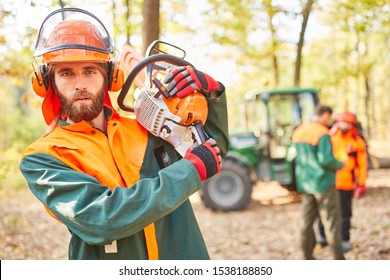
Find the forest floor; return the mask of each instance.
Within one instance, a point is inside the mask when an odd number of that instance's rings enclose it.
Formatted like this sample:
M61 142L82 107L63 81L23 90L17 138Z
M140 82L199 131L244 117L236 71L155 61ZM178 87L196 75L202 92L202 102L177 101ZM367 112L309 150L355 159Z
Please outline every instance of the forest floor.
M299 231L301 219L299 196L293 196L274 182L269 183L260 183L255 187L251 204L246 210L234 212L214 212L203 206L198 194L194 194L191 198L192 203L212 259L217 260L297 260L302 259L299 243ZM42 206L27 189L19 192L0 192L0 260L30 260L67 259L67 248L70 235L64 226L52 218L48 216ZM352 250L345 255L348 260L390 260L390 169L369 170L369 176L367 184L367 197L360 199L354 200L351 236ZM322 248L316 247L315 252L316 259L333 259L329 247Z

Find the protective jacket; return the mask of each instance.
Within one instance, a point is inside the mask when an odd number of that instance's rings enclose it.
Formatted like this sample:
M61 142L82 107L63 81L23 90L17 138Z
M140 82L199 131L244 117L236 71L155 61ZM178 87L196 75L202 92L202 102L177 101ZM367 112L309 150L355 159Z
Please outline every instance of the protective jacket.
M334 186L335 182L335 170L342 168L342 163L336 160L333 155L331 141L328 133L329 129L319 122L314 121L303 124L296 128L292 135L292 144L296 147L295 169L297 188L298 191L311 194L322 193L330 186Z
M190 196L200 188L201 182L198 172L191 162L181 157L170 144L150 134L133 119L112 114L107 119L107 135L84 121L71 125L61 122L55 129L32 144L24 152L20 167L34 195L41 201L51 214L67 226L71 234L69 253L69 259L208 259L209 255L189 200ZM218 99L208 99L209 107L208 119L205 128L209 136L215 139L220 147L222 156L226 154L228 147L228 138L226 97L224 92ZM113 110L105 108L107 112Z
M330 132L331 134L331 140L335 157L341 161L346 161L346 165L341 169L336 172L336 188L342 190L354 190L357 184L358 185L364 186L366 181L368 166L367 153L365 141L360 137L355 129L353 129L344 134L338 128L336 123Z

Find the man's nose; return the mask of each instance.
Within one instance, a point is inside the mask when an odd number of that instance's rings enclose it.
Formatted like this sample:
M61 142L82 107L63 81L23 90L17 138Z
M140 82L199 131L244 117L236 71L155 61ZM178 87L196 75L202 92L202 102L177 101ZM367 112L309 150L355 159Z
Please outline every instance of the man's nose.
M87 86L86 80L82 75L78 75L76 78L75 89L80 91L82 90L86 90Z

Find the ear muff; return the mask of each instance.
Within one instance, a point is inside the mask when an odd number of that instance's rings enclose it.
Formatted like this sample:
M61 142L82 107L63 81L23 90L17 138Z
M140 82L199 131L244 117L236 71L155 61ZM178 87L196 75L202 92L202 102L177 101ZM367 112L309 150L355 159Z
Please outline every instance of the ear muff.
M120 67L118 62L110 61L108 63L108 90L114 92L118 91L123 87L124 83L124 72L122 68Z
M47 67L44 65L40 65L38 69L32 73L31 77L32 83L32 87L35 93L41 97L43 97L46 95L47 91L49 88L49 81L47 75Z

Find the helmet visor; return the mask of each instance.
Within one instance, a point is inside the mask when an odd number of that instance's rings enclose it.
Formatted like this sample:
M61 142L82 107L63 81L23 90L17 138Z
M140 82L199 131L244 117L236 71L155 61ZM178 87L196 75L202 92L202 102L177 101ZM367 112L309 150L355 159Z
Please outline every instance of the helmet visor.
M109 54L113 52L113 45L112 40L107 30L101 21L94 15L84 10L75 8L63 8L55 11L48 15L43 22L39 31L35 48L34 56L40 56L45 54L59 51L72 49L77 50L86 50L101 53Z

